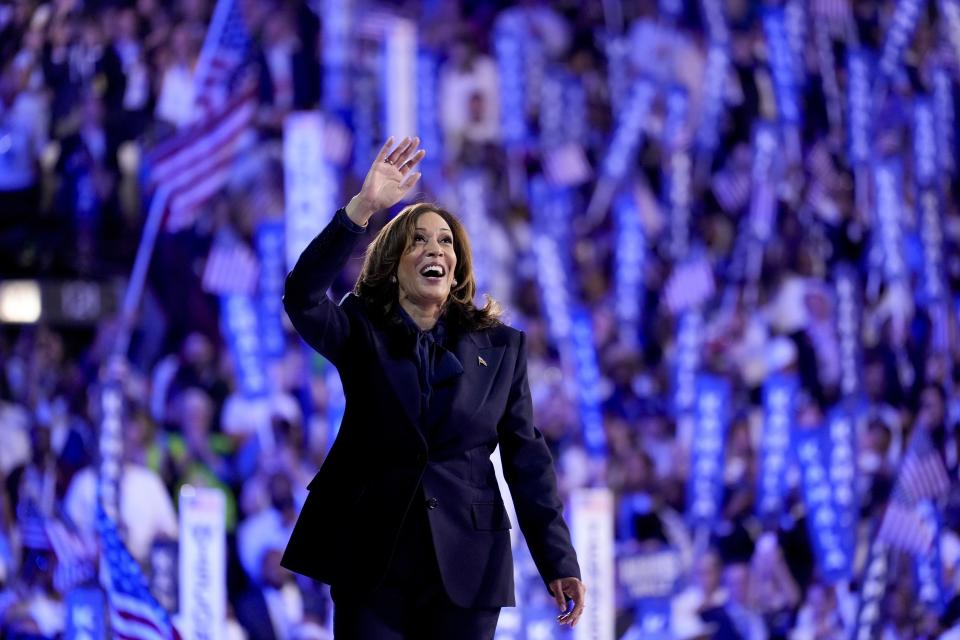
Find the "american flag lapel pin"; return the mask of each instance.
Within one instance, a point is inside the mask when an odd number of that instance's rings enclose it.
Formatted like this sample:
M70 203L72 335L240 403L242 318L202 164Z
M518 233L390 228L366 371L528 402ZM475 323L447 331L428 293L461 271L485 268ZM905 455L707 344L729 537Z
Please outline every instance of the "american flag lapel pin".
M478 356L478 364L481 366L487 366L487 362L480 356Z

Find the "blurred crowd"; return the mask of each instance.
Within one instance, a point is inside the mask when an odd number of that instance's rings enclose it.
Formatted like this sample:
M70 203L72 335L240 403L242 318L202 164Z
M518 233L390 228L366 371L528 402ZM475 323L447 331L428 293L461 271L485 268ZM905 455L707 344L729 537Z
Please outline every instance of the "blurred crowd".
M569 187L573 216L569 240L570 294L590 309L600 375L605 456L593 456L584 439L578 399L548 325L533 249L533 215L508 168L520 165L527 180L546 171L539 144L504 144L500 73L493 35L503 20L520 18L541 45L540 72L572 78L584 89L583 122L567 123L595 174L603 162L618 119L607 60L618 42L627 52L624 73L686 90L690 131L704 109L708 38L697 2L441 2L396 0L375 7L417 21L419 45L439 56L436 103L442 145L418 195L458 211L460 177L480 173L486 182L484 229L471 238L485 258L480 279L528 336L530 379L538 424L553 452L564 497L581 486L609 486L616 498L618 556L670 551L676 580L669 591L672 637L842 639L852 630L866 551L914 428L927 428L953 479L957 465L955 386L960 369L956 324L938 344L930 314L918 294L922 258L911 170L905 171L904 249L912 282L906 293L878 282L873 211L859 203L843 118L831 112L830 91L846 92L848 47L881 50L896 2L865 0L807 3L801 59L799 155L788 158L775 187L775 224L754 283L743 266L743 219L748 215L754 123L779 116L759 2L725 0L731 64L723 83L719 144L693 180L689 244L700 247L715 276L717 294L705 305L700 367L730 382L732 421L725 438L721 514L707 541L697 539L684 517L692 435L677 422L671 399L678 352L677 321L663 290L675 265L664 187L666 105L658 98L643 125L643 141L624 188L639 203L645 244L638 335L626 335L616 315L617 226L613 214L585 215L598 181L589 179ZM283 209L282 123L287 113L323 104L322 2L246 0L242 5L254 32L259 104L256 145L240 161L229 184L187 231L160 236L124 379L121 521L131 553L153 577L153 553L179 535L175 498L184 484L220 487L227 497L230 638L326 639L331 606L325 590L280 568L279 560L302 500L335 431L335 374L286 327L287 354L269 370L275 389L267 401L244 398L219 328L217 299L200 282L214 237L226 228L249 242L260 219ZM128 275L145 216L140 161L156 141L195 121L193 71L214 4L209 0L18 1L0 6L0 277L115 279ZM95 513L99 382L117 323L108 317L95 327L11 326L0 328L0 635L53 638L65 632L65 593L93 576L81 568L96 554ZM787 507L776 527L755 518L764 381L777 372L795 375L802 385L796 420L817 425L842 396L834 275L840 264L851 264L861 287L862 399L855 444L859 513L853 580L830 584L817 570L797 470L788 473ZM939 547L945 595L942 607L921 604L911 556L897 553L882 608L884 640L960 637L960 501L952 493L943 506ZM902 71L875 109L883 123L879 144L911 165L910 106L915 96L931 92L934 68L960 71L936 3L923 3L915 35L905 47ZM944 269L951 309L960 286L958 186L955 174L943 180ZM617 602L617 637L643 637L634 604L622 589ZM518 588L525 602L550 603L530 562L518 564ZM535 83L527 87L525 117L536 139L546 101ZM363 177L343 171L339 198L346 203ZM337 297L352 286L352 271L334 287ZM64 535L71 541L71 561L57 553ZM373 7L356 2L356 20Z

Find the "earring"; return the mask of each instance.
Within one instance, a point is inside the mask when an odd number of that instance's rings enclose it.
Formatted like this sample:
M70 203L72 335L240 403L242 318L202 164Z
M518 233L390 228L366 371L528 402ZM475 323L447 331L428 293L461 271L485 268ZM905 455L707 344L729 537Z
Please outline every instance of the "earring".
M397 277L394 275L393 274L390 278L390 282L392 283L396 283L397 281Z
M455 279L453 279L452 284L455 288L458 284L458 281Z

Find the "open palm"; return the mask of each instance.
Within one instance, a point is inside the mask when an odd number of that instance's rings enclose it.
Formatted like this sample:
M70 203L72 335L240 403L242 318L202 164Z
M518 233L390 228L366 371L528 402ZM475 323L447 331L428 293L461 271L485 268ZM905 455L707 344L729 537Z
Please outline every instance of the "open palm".
M420 140L416 137L406 137L391 151L394 139L391 135L380 150L367 173L360 194L364 202L373 210L385 209L394 205L402 199L419 180L421 173L413 170L425 155L424 149L418 149Z

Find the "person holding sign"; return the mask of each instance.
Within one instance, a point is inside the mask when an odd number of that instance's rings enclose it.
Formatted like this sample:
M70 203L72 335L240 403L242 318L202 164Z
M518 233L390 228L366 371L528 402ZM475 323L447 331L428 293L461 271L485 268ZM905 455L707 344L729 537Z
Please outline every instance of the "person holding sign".
M498 445L521 528L542 578L562 611L557 621L574 627L583 612L585 589L562 509L550 453L540 432L534 427L526 361L525 335L499 321L497 304L489 299L481 309L473 305L476 287L468 237L455 216L435 205L414 203L400 211L371 241L354 290L337 305L325 294L377 212L397 204L420 179L416 167L425 154L416 138L405 138L395 147L390 137L378 153L359 192L306 248L285 281L284 305L293 324L304 340L338 367L347 403L341 428L324 464L308 486L309 493L281 562L286 568L332 585L335 637L354 639L493 638L501 606L515 606L509 517L504 507L490 457Z

